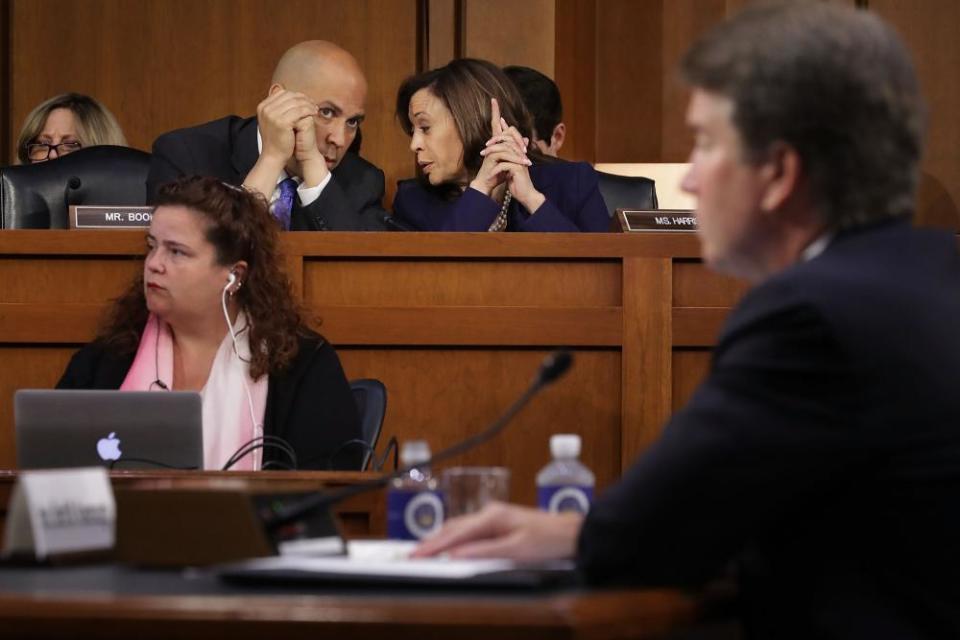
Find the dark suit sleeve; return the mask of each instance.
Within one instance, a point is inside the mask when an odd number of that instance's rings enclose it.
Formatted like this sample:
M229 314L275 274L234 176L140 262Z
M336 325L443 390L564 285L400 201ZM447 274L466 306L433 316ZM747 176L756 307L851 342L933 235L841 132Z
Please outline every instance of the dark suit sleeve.
M190 158L190 152L183 140L177 136L168 134L161 136L154 142L147 179L147 195L148 203L152 204L161 185L193 172L183 165L184 159Z
M74 353L56 386L57 389L89 389L93 388L93 378L97 360L91 352L85 348Z
M109 352L94 342L83 347L73 355L56 386L57 389L117 389L121 386L132 363L133 355L122 356Z
M394 201L394 217L422 231L449 231L460 232L487 231L499 212L500 205L488 196L473 188L468 188L454 200L449 201L443 200L413 181L400 181Z
M415 214L415 208L411 201L411 197L414 187L410 186L403 181L398 181L397 186L397 190L393 202L393 214L394 218L411 227L417 230L423 230L422 221Z
M577 192L578 196L575 217L577 227L583 232L606 232L610 230L611 223L609 211L599 189L599 179L593 167L586 163L577 163Z
M659 439L592 508L580 533L578 561L591 581L660 585L692 585L716 575L748 542L769 532L773 526L796 526L818 496L859 473L864 454L863 440L855 437L858 432L854 374L824 321L814 308L801 303L787 303L760 314L726 340L710 374L686 407L672 418Z
M360 447L340 448L346 441L362 438L356 406L347 380L336 352L328 342L313 349L306 372L298 381L290 413L280 432L297 454L299 469L336 469L359 470L363 453Z
M575 223L564 215L553 202L547 198L540 207L521 224L521 230L528 232L577 232L582 230Z
M380 170L368 165L363 173L361 178L353 188L359 196L352 201L334 176L323 190L318 198L308 206L301 208L307 230L364 231L381 231L387 229L382 219L389 214L381 207L384 193L384 173Z
M610 219L598 185L598 179L595 171L587 163L563 163L562 167L570 167L572 189L563 193L563 200L554 202L549 197L537 211L523 222L520 230L532 232L604 232L610 229Z

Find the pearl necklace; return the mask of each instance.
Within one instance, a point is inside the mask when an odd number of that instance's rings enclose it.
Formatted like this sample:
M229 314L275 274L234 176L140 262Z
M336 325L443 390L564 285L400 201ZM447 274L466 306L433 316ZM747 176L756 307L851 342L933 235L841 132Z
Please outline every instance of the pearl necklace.
M507 212L512 199L512 195L508 188L505 192L503 203L498 214L488 229L489 232L498 232L506 230L508 219Z

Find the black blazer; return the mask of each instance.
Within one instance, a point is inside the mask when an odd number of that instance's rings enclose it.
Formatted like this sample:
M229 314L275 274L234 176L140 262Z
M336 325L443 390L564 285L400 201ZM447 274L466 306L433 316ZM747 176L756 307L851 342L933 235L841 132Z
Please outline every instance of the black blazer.
M610 230L610 220L606 205L599 190L597 173L588 163L556 161L535 164L529 168L531 180L535 187L544 194L546 200L533 216L516 200L508 208L508 231L549 232L605 232ZM394 204L394 216L421 231L486 231L498 215L501 205L486 195L474 189L469 188L452 200L444 200L434 191L426 189L416 179L399 182Z
M153 202L159 186L184 175L198 175L211 176L232 184L241 185L258 158L256 117L244 119L237 116L230 116L207 123L162 134L154 143L147 183L147 200ZM297 198L291 216L291 230L337 231L382 230L386 229L383 219L387 214L381 204L384 192L384 173L352 152L348 152L332 173L332 178L316 201L302 208Z
M660 438L593 507L580 533L579 562L592 581L659 585L693 585L719 573L731 559L737 558L747 638L907 638L960 637L960 261L955 235L913 228L900 221L838 235L819 257L791 267L753 289L731 315L716 348L711 371L688 404L671 419Z
M286 372L269 377L263 434L279 436L291 445L297 456L299 469L336 469L359 470L363 452L358 447L350 446L340 449L341 445L350 440L362 438L356 405L336 352L330 344L315 334L301 337L299 352ZM132 365L135 354L119 355L96 343L90 343L75 353L57 385L61 389L119 389ZM270 462L289 463L287 456L274 449L268 448L263 451L263 465Z

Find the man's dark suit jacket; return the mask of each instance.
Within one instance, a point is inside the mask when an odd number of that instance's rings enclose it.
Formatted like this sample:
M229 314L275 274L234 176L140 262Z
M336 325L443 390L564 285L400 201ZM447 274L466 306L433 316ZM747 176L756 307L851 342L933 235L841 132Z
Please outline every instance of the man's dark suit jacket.
M244 119L237 116L229 116L208 123L163 134L154 142L147 184L148 199L152 202L160 185L185 175L211 176L239 186L259 158L256 117ZM384 189L384 173L354 153L348 152L332 173L332 178L316 201L302 208L297 198L291 217L291 230L338 231L385 230L383 219L386 214L381 205Z
M716 347L711 371L686 407L672 418L661 437L593 507L580 534L579 561L592 581L667 585L693 585L719 573L736 557L748 638L960 638L960 265L956 236L894 222L839 234L820 256L791 267L753 289L731 315Z
M611 223L607 208L599 189L596 171L588 163L556 161L534 164L529 170L532 183L547 199L532 217L516 200L510 204L507 231L551 232L604 232L609 230ZM399 183L394 203L394 216L421 231L487 231L502 206L480 191L468 188L455 199L446 200L433 190L424 188L418 180L406 180Z

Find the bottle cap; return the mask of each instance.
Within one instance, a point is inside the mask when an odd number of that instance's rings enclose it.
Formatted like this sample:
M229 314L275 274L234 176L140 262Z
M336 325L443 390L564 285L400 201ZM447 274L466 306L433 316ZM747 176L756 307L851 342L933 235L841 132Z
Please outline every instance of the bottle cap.
M400 457L402 466L407 466L416 465L426 461L432 456L428 442L424 440L410 440L403 443L401 450Z
M550 449L551 453L554 458L576 458L580 455L581 447L581 437L576 434L557 434L550 437Z

